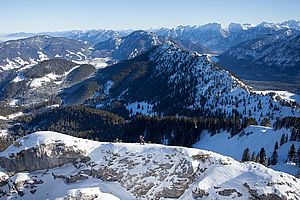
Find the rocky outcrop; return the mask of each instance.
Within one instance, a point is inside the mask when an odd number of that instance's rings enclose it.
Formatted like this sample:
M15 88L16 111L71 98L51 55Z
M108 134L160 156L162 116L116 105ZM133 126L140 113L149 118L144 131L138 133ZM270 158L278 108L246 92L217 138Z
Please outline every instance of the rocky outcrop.
M259 164L251 163L241 163L227 157L207 151L177 147L170 147L154 144L145 145L114 143L102 143L75 138L53 132L38 132L19 139L5 151L0 153L0 164L7 171L0 172L0 198L9 196L16 198L21 196L28 199L31 195L37 193L43 199L50 198L54 199L58 197L55 192L48 192L48 187L52 187L61 190L59 196L68 199L93 199L104 193L99 190L104 188L107 195L121 197L117 191L107 191L106 187L110 188L114 185L115 190L123 190L122 194L129 195L128 199L197 199L201 198L212 199L233 199L238 198L247 199L272 200L299 199L299 180L291 175L274 171ZM85 186L95 184L104 187L91 190ZM47 191L44 195L43 191Z
M5 157L0 157L0 163L1 167L5 168L8 172L12 172L16 173L17 172L28 171L32 172L37 170L48 169L64 165L70 163L74 163L81 160L87 160L89 159L85 156L85 152L71 146L67 146L63 143L54 143L45 145L43 144L36 147L23 150L15 154L10 154L9 158Z
M230 196L235 193L236 193L238 197L241 197L243 195L235 189L224 189L224 190L217 192L220 194L218 195L225 196Z
M171 163L160 163L156 161L157 157L155 158L151 154L146 157L141 154L133 155L129 155L122 157L119 155L108 151L108 156L105 157L105 161L109 164L100 166L88 161L86 166L93 166L92 169L88 169L89 167L69 176L54 174L52 174L54 178L58 178L63 179L65 183L69 184L81 181L90 177L97 178L107 182L118 182L138 198L148 198L152 197L153 199L172 198L179 198L186 190L192 182L195 174L192 167L192 163L182 157L180 160L176 161L172 160L170 156L164 155L170 159ZM138 161L135 157L143 157L143 162ZM126 169L132 169L135 173L128 173ZM159 182L154 182L151 180L159 180ZM161 187L164 185L168 185L168 187ZM176 152L172 157L177 156ZM143 167L147 170L142 170Z
M7 181L9 177L8 175L4 173L0 173L0 187L1 187L7 184Z
M0 152L5 150L8 146L12 144L14 140L11 136L7 135L0 135Z
M278 196L277 194L271 193L263 194L259 194L257 190L253 189L251 189L249 184L245 183L244 182L244 187L248 189L248 191L251 195L250 200L287 200L287 198L285 197Z

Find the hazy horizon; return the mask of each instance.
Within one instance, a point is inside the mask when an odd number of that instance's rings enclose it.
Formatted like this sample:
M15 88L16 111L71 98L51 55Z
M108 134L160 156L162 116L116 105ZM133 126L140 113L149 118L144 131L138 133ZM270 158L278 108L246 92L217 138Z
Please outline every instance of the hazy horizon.
M30 0L26 1L10 0L2 0L0 4L3 9L0 14L0 18L5 19L0 21L1 33L13 33L24 32L29 33L48 32L78 30L104 29L119 30L128 30L147 29L165 27L169 28L181 25L201 25L209 23L219 23L226 26L231 23L242 23L258 24L264 21L272 23L277 23L292 19L295 20L300 20L300 13L298 9L300 6L300 2L296 0L288 0L284 1L276 0L267 0L263 1L255 0L247 2L238 0L228 0L224 1L214 0L209 1L193 0L179 1L181 0L166 0L162 1L156 0L148 1L132 0L128 1L120 0L103 1L91 0L87 1L79 0L67 0L61 1L57 0L47 1Z
M228 24L223 24L216 22L206 22L208 23L200 24L196 24L190 25L192 24L188 24L182 25L184 24L179 24L175 26L171 26L167 27L168 26L157 27L153 27L141 29L111 29L99 28L81 29L74 29L58 30L44 31L30 32L24 31L14 32L10 32L4 33L6 32L0 32L0 37L5 37L10 34L17 34L22 33L27 34L46 33L50 32L53 33L58 32L77 31L81 31L100 30L105 30L122 31L126 31L145 30L156 30L162 28L174 28L180 26L199 26L216 23L221 24L222 27L226 27L230 25L230 23ZM300 22L300 20L291 19L287 19L289 20L274 22L266 21L262 21L256 24L248 23L240 23L241 24L245 24L258 25L264 22L277 24L278 23L282 23L290 20L294 20ZM237 23L239 22L230 22L233 23Z

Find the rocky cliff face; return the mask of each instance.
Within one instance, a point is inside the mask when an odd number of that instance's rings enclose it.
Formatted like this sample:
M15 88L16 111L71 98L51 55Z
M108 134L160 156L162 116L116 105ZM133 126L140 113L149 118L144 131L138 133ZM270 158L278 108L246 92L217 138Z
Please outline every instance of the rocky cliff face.
M258 164L250 163L242 164L230 158L206 151L176 147L168 147L160 145L119 144L101 143L76 138L52 132L37 132L20 139L16 143L0 154L1 167L5 168L0 174L0 198L4 199L8 196L29 198L33 196L38 199L63 197L67 199L92 199L101 195L98 191L109 191L114 197L124 199L161 199L165 198L180 199L195 199L199 198L210 199L214 198L267 199L300 199L300 181L295 177L266 168ZM100 187L96 189L82 189L88 187L96 184ZM73 188L77 187L75 195L73 190L67 190ZM50 187L56 192L49 191Z
M48 169L56 167L61 166L68 163L83 162L89 160L89 158L85 156L85 152L82 151L73 147L69 147L62 143L56 143L54 144L40 145L36 147L26 149L12 155L8 158L4 157L0 157L1 166L5 168L8 172L12 172L17 173L15 172L29 171L31 172L39 170ZM19 146L20 144L18 141L13 144L15 146Z

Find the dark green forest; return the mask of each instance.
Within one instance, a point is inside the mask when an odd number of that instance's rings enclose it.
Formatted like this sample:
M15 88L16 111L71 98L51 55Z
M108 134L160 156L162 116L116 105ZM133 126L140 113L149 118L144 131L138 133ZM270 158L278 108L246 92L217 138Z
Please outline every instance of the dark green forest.
M250 118L240 119L238 115L229 118L221 115L208 117L186 117L164 116L137 116L129 120L127 120L120 116L111 112L79 106L70 107L66 106L38 113L23 116L17 119L18 124L13 127L13 131L19 135L25 135L34 131L45 130L55 131L74 136L102 141L113 141L117 139L126 142L138 142L139 135L145 135L146 141L154 143L164 143L170 145L176 145L189 147L200 139L202 130L208 130L212 135L224 130L230 131L232 136L238 133L244 128L251 124L256 124L257 122Z

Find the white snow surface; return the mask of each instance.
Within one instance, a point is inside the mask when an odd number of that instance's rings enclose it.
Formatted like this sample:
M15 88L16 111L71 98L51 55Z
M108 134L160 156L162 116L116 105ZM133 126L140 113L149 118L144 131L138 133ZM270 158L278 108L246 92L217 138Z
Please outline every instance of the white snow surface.
M72 198L70 197L77 199L81 197L82 198L86 196L89 197L93 197L94 200L120 200L119 198L113 195L106 193L101 192L100 188L98 187L89 187L91 188L86 188L72 189L67 191L66 198Z
M41 87L44 83L51 82L53 80L57 79L59 76L53 73L50 73L44 76L45 77L37 78L33 79L30 84L30 87Z
M17 82L15 83L20 82L26 79L25 78L23 75L17 75L12 81L13 82Z
M266 95L271 93L275 93L275 99L277 95L278 96L282 99L283 99L296 102L299 104L300 104L300 95L292 93L288 91L284 91L270 90L257 91L259 90L253 92L256 92L254 93L262 94Z
M274 146L277 141L280 148L277 150L278 156L278 164L271 167L279 171L281 171L295 175L300 171L300 168L286 163L287 155L290 147L294 142L296 149L300 146L300 142L289 141L281 146L279 145L282 134L288 134L289 139L292 132L288 129L283 128L276 131L269 127L251 125L246 128L236 135L231 137L229 132L223 131L212 136L206 131L203 132L199 141L192 147L202 149L213 151L228 156L235 158L233 159L241 160L243 151L248 147L250 151L250 156L254 151L257 155L261 148L265 148L266 154L270 158L274 150Z
M198 173L185 191L178 199L194 199L192 193L198 188L210 194L202 199L249 199L250 195L244 184L247 184L251 189L255 189L258 194L276 193L278 195L284 195L290 199L300 199L300 180L292 176L282 172L278 172L253 162L241 163L229 157L208 151L193 148L175 147L153 144L141 145L137 144L107 143L98 142L77 138L50 131L42 131L33 133L17 140L22 145L18 146L10 145L6 151L0 153L0 157L8 157L21 151L30 148L43 144L63 143L67 146L82 150L97 165L105 165L105 161L110 154L117 155L116 160L108 165L116 170L124 170L124 175L132 174L134 178L134 185L143 182L150 182L154 183L153 189L148 193L140 197L133 196L130 189L127 190L121 186L119 182L104 182L98 179L90 178L71 184L66 184L60 179L54 179L51 174L62 174L69 175L81 169L76 169L71 163L57 168L30 173L18 173L9 179L19 181L39 179L44 181L42 184L37 185L37 191L33 195L24 188L25 195L21 197L14 193L10 195L19 199L61 199L65 198L69 195L76 196L84 194L91 195L97 194L104 199L153 199L153 193L160 191L163 187L171 187L172 181L178 181L179 177L172 175L161 182L150 175L145 177L141 175L150 170L156 169L155 166L163 165L168 163L191 162L193 167L193 171ZM134 165L129 169L120 169L117 160L125 158L132 159ZM220 196L218 192L229 188L233 188L238 192L234 192L229 196ZM209 160L203 161L192 158L193 155L207 155ZM170 168L166 175L176 169ZM2 175L6 174L4 170L0 170ZM238 193L243 195L238 198ZM149 158L150 164L147 164Z
M107 64L111 59L110 57L106 57L104 58L98 58L88 59L77 61L79 60L72 60L72 62L82 65L80 64L88 64L92 65L97 69L102 69L108 66L108 64Z
M39 61L42 61L50 59L48 57L48 56L41 51L39 51L37 52L39 57Z
M10 106L12 107L16 107L18 104L19 100L17 99L12 99L9 103Z
M104 90L103 91L105 95L109 95L109 91L113 85L114 84L113 81L110 80L106 82L104 86Z
M137 102L130 103L126 105L126 109L131 113L129 113L130 117L133 116L137 115L137 114L141 115L154 116L156 114L153 110L153 104L148 103L144 101L140 102L136 101Z
M0 114L0 120L10 120L18 117L24 115L24 113L22 112L16 112L18 113L14 113L6 116L1 116Z
M59 85L59 84L63 83L62 82L61 80L56 81L57 79L61 79L65 77L74 70L79 67L81 66L79 65L78 65L74 67L73 68L66 72L62 75L58 75L53 73L50 73L44 76L44 77L32 79L30 85L30 87L35 88L41 87L42 85L46 83L54 81L52 82Z

